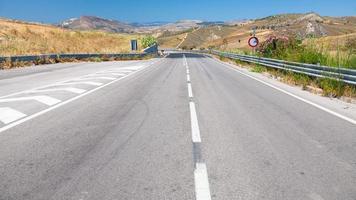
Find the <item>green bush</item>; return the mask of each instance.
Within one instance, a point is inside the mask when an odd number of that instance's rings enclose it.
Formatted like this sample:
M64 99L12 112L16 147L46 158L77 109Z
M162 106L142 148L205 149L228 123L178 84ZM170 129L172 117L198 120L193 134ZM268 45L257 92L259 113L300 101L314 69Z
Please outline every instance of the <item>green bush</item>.
M267 71L266 68L267 67L265 67L257 64L253 66L251 70L251 72L261 73Z
M155 44L157 44L157 42L156 38L155 38L152 36L147 36L143 38L142 37L141 44L143 48L145 48L149 47Z
M323 93L325 96L338 97L342 96L344 94L345 86L343 83L337 80L328 78L323 78L319 80L319 85L322 90L323 88Z

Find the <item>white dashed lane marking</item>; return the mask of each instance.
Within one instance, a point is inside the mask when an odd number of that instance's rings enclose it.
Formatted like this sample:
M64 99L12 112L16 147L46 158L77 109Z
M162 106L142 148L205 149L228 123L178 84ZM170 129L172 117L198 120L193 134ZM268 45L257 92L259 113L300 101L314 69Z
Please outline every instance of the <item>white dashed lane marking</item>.
M200 131L197 117L195 104L194 102L190 102L189 104L190 106L190 110L191 124L192 140L195 143L200 143L201 141Z
M195 169L194 172L195 188L196 196L196 200L211 200L210 189L208 178L207 168L205 163L196 163Z
M200 149L201 139L200 130L198 121L196 108L193 97L193 93L192 86L190 78L190 72L188 63L186 58L183 53L183 64L186 68L187 82L188 93L189 99L189 105L191 124L191 132L192 136L194 160L195 164L194 176L195 192L196 200L211 200L210 188L209 183L207 169L206 164L202 160L202 154Z
M8 124L21 118L26 117L26 114L20 112L16 110L6 107L0 107L0 121L4 123L4 124Z
M191 98L193 98L193 94L191 85L192 84L188 83L188 96Z

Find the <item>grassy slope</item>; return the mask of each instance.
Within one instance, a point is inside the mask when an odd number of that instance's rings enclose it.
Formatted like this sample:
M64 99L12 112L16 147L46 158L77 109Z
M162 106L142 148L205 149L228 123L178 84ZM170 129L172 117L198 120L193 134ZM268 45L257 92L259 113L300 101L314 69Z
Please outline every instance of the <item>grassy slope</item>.
M138 35L116 34L100 32L76 31L65 30L54 26L38 24L31 24L0 19L0 55L23 55L34 54L57 53L107 53L128 52L130 49L130 39L135 38L142 38Z
M167 36L165 37L158 37L158 42L161 48L175 48L184 38L186 34L187 33L179 33L181 34Z
M189 33L186 41L181 46L185 46L188 48L196 47L196 48L213 46L216 48L220 48L228 50L233 50L237 49L244 50L250 50L247 44L247 41L251 33L252 27L259 27L257 31L257 35L262 42L270 35L288 35L301 32L305 32L307 20L299 22L291 22L303 16L300 14L288 14L286 15L279 15L260 19L242 26L210 26L202 28L193 33ZM356 33L356 17L336 18L324 17L324 21L320 25L328 32L329 36L335 36ZM176 38L162 38L161 40L167 41ZM227 40L228 45L224 45L224 39ZM273 30L267 27L277 27ZM173 48L176 46L169 46ZM169 45L169 42L165 43Z

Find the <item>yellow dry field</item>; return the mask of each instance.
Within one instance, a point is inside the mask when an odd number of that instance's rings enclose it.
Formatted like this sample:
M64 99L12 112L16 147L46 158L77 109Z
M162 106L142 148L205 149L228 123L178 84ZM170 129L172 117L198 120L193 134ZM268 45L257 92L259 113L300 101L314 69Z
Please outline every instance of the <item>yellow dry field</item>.
M50 53L120 53L129 52L130 48L130 40L134 38L139 39L143 36L138 35L120 34L100 32L90 31L76 31L68 30L49 25L37 24L32 24L8 20L0 19L0 56L23 55L45 54Z
M161 48L173 48L177 47L177 45L181 43L184 38L186 34L187 33L184 33L180 34L171 36L158 38L158 42Z
M318 38L307 39L303 41L303 44L315 47L321 48L325 50L333 52L334 51L343 51L346 43L349 39L355 39L356 37L356 33L350 33L352 34L347 34L336 36L329 36Z

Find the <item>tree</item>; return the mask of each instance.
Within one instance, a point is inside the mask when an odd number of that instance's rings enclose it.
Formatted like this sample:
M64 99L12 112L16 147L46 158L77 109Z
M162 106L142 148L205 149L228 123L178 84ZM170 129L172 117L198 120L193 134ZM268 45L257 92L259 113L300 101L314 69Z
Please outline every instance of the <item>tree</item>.
M154 37L149 35L150 36L145 36L147 37L142 38L141 43L142 47L145 48L149 47L157 43L156 37L155 39Z

